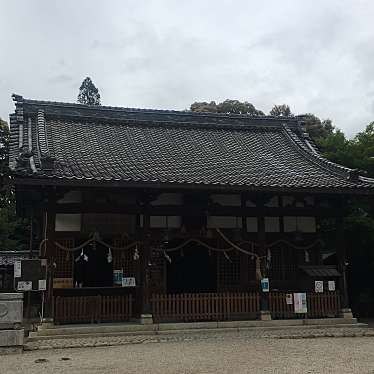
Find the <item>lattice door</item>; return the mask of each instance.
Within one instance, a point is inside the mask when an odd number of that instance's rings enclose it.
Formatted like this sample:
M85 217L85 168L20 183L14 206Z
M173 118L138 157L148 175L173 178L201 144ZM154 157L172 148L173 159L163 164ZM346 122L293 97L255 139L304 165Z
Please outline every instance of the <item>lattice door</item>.
M226 257L224 253L218 253L218 290L223 291L237 289L240 285L240 254L236 251L231 251L226 254Z
M54 278L73 278L73 271L74 253L63 250L56 246L55 252L56 254L55 260L56 266L54 273ZM68 248L73 248L75 243L74 239L70 238L60 239L57 242L61 245Z
M135 277L138 283L138 278L139 260L134 259L135 247L128 250L118 251L120 250L114 250L112 254L113 256L113 270L119 270L123 269L123 273L125 277ZM114 240L114 247L124 247L129 244L128 240L124 238L118 238Z

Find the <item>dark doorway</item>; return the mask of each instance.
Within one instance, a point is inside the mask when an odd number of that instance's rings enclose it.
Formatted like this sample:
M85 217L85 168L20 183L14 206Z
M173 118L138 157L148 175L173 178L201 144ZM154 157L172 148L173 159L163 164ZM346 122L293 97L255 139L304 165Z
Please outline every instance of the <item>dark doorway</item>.
M168 264L167 271L167 293L191 293L216 292L217 288L216 282L217 260L214 253L209 253L207 249L197 246L192 246L179 251L169 254L172 262Z
M74 267L74 283L79 287L113 287L113 265L112 261L108 261L108 257L109 253L108 249L100 244L94 245L91 243L84 248L81 252L77 251L77 255L75 256Z

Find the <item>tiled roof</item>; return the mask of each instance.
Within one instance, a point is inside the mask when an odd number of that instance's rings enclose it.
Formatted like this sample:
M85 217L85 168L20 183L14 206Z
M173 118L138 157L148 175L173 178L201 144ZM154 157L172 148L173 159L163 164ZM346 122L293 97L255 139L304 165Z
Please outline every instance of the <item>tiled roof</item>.
M295 118L254 117L243 115L232 115L104 107L95 107L83 105L27 100L15 95L16 111L11 116L11 150L10 165L16 176L26 181L40 179L44 183L60 181L79 181L84 183L103 182L127 185L141 183L171 185L221 186L258 189L275 188L367 191L374 188L374 180L359 176L357 172L329 162L320 155Z

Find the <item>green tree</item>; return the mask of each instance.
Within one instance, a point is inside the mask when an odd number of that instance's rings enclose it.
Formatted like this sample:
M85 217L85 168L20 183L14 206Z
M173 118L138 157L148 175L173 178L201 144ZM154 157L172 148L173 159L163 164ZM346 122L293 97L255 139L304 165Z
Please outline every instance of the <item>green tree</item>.
M279 117L277 116L288 117L292 117L293 115L293 113L291 111L289 106L285 104L281 104L283 105L274 105L269 114L269 115Z
M100 98L99 90L96 87L92 81L90 77L86 77L82 83L80 87L77 101L81 104L92 105L101 105Z
M10 170L8 165L9 161L9 147L10 137L9 128L6 122L0 119L0 175L1 179L0 200L0 248L6 250L19 250L26 249L28 240L29 226L27 221L17 218L16 213L16 209L14 189L12 183Z
M318 144L319 140L325 138L330 135L334 133L334 127L330 119L322 120L313 114L309 113L305 114L297 115L297 118L304 122L304 127L305 125L306 130L313 140Z
M216 113L217 111L217 105L214 100L209 103L207 102L195 102L190 106L190 110L194 112L203 112Z
M367 172L369 176L374 177L374 122L371 122L366 128L365 130L357 134L350 142L350 156L355 160L355 164L356 168L363 170Z
M241 102L237 100L230 100L228 99L218 104L213 101L209 103L205 102L196 102L191 105L190 110L196 112L210 112L214 113L237 114L245 114L255 116L260 116L265 114L261 110L256 109L254 105L246 101L245 102Z

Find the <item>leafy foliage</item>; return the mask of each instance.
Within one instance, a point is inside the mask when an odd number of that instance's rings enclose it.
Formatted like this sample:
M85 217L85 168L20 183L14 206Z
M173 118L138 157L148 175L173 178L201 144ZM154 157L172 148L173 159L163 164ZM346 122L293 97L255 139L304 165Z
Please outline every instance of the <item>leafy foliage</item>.
M77 98L78 103L89 105L101 105L100 99L100 95L98 90L92 81L90 77L86 77L82 83L79 90L78 99Z
M213 113L217 113L217 105L215 101L211 101L210 103L206 102L195 102L190 106L190 110L194 112L202 112Z
M10 172L8 164L9 156L9 143L10 139L9 128L6 122L0 119L0 173L1 178L0 201L0 249L7 250L21 250L27 248L27 242L29 227L27 220L17 218L16 213L16 207L14 189L12 184Z
M272 116L276 116L276 117L280 116L285 117L292 117L293 115L293 113L291 111L289 106L285 104L281 104L283 105L275 105L271 110L269 114Z
M246 101L245 102L241 102L237 100L230 100L228 99L216 105L216 102L212 101L210 103L206 102L196 102L191 105L190 110L194 112L207 112L214 113L237 114L245 114L255 116L260 116L265 114L261 111L256 109L254 105Z
M335 128L334 127L330 119L322 120L313 114L309 113L303 114L297 116L300 120L304 122L304 125L306 130L313 140L317 142L321 139L323 139L332 134L333 134Z

